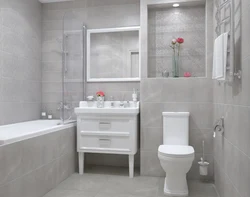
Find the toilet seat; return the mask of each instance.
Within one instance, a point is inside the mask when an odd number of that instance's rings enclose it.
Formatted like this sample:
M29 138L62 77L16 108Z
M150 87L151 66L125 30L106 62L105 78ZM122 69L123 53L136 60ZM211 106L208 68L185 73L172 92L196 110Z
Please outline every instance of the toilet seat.
M158 149L158 154L164 157L177 158L182 158L193 157L194 153L194 148L191 146L174 145L160 145Z

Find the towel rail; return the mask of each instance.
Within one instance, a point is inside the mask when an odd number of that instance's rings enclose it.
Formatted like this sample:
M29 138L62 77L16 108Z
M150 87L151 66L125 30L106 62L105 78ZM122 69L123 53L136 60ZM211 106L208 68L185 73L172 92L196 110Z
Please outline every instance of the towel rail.
M221 3L221 0L217 0L216 5L217 9L215 17L217 21L217 25L215 30L218 36L225 32L225 28L226 24L224 23L230 22L230 38L229 36L230 42L230 50L228 54L230 55L230 68L226 69L229 70L229 80L231 83L234 79L234 77L241 79L241 72L240 70L236 70L235 61L235 20L234 16L235 8L234 0L226 0ZM224 7L225 9L227 5L230 5L230 13L228 16L224 16L224 18L222 18L222 10ZM222 25L224 25L224 30L222 33ZM225 15L225 10L224 13Z
M218 10L220 10L224 8L225 6L229 4L231 0L226 0L228 1L225 1L219 6Z
M231 19L230 15L229 17L227 17L222 20L221 19L221 23L220 21L218 25L217 23L217 31L219 27L220 28L221 25L227 22L229 22L227 21Z

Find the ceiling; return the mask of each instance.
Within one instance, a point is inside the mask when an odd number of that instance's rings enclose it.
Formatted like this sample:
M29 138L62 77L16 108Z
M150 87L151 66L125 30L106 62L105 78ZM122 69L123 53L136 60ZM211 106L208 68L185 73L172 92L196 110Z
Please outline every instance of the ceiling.
M71 1L73 0L38 0L42 3L49 3L60 2Z

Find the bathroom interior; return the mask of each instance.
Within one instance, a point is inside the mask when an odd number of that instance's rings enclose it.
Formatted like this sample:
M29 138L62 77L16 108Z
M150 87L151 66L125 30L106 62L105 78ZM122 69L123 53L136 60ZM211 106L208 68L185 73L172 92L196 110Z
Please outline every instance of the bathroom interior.
M165 196L208 197L250 197L250 45L248 36L250 32L250 0L0 0L0 197L161 197Z

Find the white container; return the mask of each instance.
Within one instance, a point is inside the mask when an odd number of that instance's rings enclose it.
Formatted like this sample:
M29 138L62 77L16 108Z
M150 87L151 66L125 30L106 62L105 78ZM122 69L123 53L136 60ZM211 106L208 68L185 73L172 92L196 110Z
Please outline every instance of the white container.
M43 120L47 119L47 113L46 112L42 112L41 115L41 119L43 119Z
M87 101L88 108L89 107L93 107L94 105L94 101Z
M132 100L135 102L137 102L138 98L137 97L137 93L135 89L133 89Z
M205 161L202 161L198 162L198 163L200 167L199 166L199 171L201 176L207 176L208 174L208 169L209 163Z
M48 119L51 120L53 119L53 116L52 115L48 115Z

